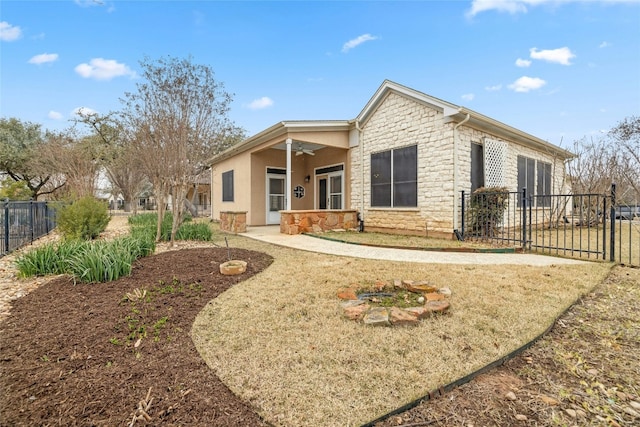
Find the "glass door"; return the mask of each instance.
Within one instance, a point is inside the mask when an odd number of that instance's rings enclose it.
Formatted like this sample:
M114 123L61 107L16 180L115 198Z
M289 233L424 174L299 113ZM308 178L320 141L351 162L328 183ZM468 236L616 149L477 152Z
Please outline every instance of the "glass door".
M280 224L280 216L279 211L285 209L285 177L282 175L274 175L268 174L267 177L267 213L266 224Z

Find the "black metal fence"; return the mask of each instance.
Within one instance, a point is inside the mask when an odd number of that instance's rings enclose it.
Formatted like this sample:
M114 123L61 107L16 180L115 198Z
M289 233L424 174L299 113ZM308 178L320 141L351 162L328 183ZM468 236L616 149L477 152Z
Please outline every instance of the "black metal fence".
M0 257L27 244L47 234L55 228L56 224L56 219L55 210L49 202L25 201L0 201Z
M463 240L483 241L495 245L517 246L527 250L546 254L604 260L640 267L640 209L616 205L615 185L612 185L610 194L578 194L528 195L526 189L516 192L478 192L471 194L463 191L461 199L461 229L458 233Z

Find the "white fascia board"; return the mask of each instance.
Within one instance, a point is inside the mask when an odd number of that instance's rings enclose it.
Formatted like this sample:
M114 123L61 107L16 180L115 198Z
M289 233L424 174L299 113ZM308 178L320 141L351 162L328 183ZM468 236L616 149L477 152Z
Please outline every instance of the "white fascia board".
M503 136L530 147L552 152L565 159L576 157L571 152L542 139L510 126L489 117L463 107L458 109L459 117L455 118L454 115L449 116L449 121L461 121L468 113L472 119L465 126L475 127L486 130L497 135Z

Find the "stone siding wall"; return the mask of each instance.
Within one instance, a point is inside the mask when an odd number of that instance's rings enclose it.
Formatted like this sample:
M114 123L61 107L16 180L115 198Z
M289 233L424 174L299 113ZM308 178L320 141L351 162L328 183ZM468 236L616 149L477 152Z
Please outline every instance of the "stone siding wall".
M247 216L247 211L220 211L220 230L222 231L234 233L242 233L246 232Z
M374 227L381 230L396 231L403 230L409 233L425 233L429 230L450 233L452 229L453 201L453 166L452 125L443 123L443 114L437 110L394 93L390 93L373 114L364 126L362 134L363 155L361 160L361 147L355 147L350 151L352 168L351 183L352 188L351 205L363 211L366 227ZM380 208L370 208L370 154L417 144L418 150L418 209ZM364 167L364 187L361 183Z
M354 229L358 226L357 219L357 212L354 210L311 210L307 211L281 211L280 233L292 235L307 232L321 232L331 230L340 229L347 230Z
M484 137L508 143L505 173L508 188L512 191L517 190L517 156L522 155L552 164L552 194L567 193L563 161L544 151L539 151L489 133L471 128L464 125L458 128L459 141L458 150L458 187L454 193L453 172L454 168L453 131L454 123L445 123L441 111L391 92L362 127L360 146L355 146L350 150L351 180L351 206L364 213L366 228L394 232L451 235L454 227L454 204L459 204L460 190L471 191L471 143L483 143ZM370 154L417 144L418 150L418 180L417 209L398 208L378 208L370 206Z

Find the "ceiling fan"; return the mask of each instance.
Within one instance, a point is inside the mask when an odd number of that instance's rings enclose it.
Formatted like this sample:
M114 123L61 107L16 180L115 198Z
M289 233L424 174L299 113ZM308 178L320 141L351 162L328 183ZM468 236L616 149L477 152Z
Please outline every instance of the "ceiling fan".
M305 154L312 156L313 156L316 154L312 151L314 150L303 148L303 146L302 145L298 145L298 148L296 152L296 156L299 156Z

